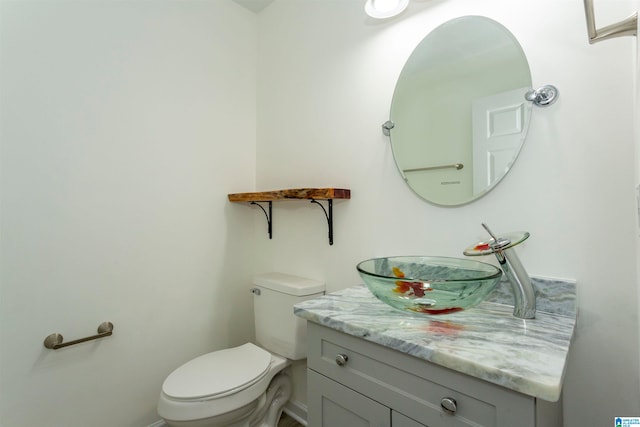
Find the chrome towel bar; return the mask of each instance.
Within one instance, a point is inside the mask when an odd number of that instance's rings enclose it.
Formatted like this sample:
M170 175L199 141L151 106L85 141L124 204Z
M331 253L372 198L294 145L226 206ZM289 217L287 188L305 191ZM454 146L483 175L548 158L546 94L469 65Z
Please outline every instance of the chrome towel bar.
M413 172L424 171L441 169L454 168L458 170L462 169L465 166L461 163L454 163L456 164L443 165L418 168L410 169L404 169L403 172Z
M595 22L593 0L584 0L585 11L586 17L589 42L591 44L604 40L616 37L627 36L637 36L637 13L635 13L624 20L617 23L613 24L597 29Z
M55 350L65 347L89 341L113 335L113 324L110 322L104 322L99 325L97 330L98 334L91 336L70 341L66 342L63 342L63 337L60 333L55 333L51 334L45 338L44 343L44 347Z

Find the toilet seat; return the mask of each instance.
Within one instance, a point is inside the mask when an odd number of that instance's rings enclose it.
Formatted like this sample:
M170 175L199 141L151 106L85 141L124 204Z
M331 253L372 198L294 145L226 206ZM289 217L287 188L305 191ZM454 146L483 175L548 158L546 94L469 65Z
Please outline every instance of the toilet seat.
M236 393L247 388L261 380L268 373L272 357L270 353L251 343L247 343L238 347L216 351L196 358L179 367L168 376L162 386L163 393L168 397L174 400L184 401L205 400L215 399Z

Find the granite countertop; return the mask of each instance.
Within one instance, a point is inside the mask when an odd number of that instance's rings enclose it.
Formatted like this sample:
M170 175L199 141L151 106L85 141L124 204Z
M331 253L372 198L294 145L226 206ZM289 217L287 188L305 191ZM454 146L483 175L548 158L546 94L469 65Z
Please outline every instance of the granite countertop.
M524 394L550 401L557 401L560 396L570 346L576 323L575 282L568 281L532 278L537 297L538 310L535 319L528 320L518 319L512 315L513 307L508 284L503 282L488 300L469 310L438 316L412 316L394 309L379 301L363 286L354 286L294 305L294 313L298 316L319 324L378 344Z

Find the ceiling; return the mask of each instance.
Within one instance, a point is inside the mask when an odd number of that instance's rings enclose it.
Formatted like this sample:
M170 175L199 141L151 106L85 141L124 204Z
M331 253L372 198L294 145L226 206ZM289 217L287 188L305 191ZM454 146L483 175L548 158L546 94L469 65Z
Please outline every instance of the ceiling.
M232 0L244 7L256 13L258 13L274 1L275 0Z

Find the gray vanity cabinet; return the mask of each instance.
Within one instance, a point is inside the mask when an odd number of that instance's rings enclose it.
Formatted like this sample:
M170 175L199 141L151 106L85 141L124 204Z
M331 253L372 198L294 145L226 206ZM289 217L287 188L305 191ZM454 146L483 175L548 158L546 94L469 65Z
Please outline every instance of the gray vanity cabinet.
M561 415L554 406L540 405L537 399L437 365L377 344L308 321L308 427L368 427L468 427L549 427L561 425Z
M309 403L320 403L313 410L309 409L309 416L308 420L309 426L335 427L339 426L368 427L391 427L391 409L312 370L308 370L308 399Z
M319 407L315 406L312 412L316 418L309 418L309 426L339 427L337 426L354 427L423 427L425 426L379 403L312 370L308 370L308 378L311 385L308 396L309 402L320 403Z
M392 410L392 426L397 427L424 427L424 425L419 423L413 419L409 418L402 414Z

